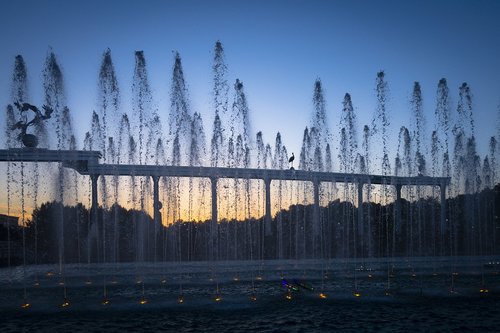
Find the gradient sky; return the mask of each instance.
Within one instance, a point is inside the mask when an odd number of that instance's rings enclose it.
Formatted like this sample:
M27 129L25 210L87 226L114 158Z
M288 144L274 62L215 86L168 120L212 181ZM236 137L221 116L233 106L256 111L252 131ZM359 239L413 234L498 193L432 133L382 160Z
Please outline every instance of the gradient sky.
M321 78L325 92L330 126L335 137L334 147L338 146L338 124L344 93L350 92L358 119L358 131L372 120L375 107L375 76L380 69L385 71L390 91L389 114L391 120L390 149L392 163L396 148L398 131L401 125L410 126L409 101L415 80L421 82L428 133L434 128L435 93L439 79L446 77L452 96L454 117L460 83L467 82L472 89L479 151L484 157L489 137L496 134L497 115L500 101L500 1L489 0L360 1L277 0L229 1L128 1L8 0L0 2L0 29L2 33L0 59L0 105L9 103L10 85L15 55L22 54L28 67L31 103L42 105L42 68L50 45L55 53L63 70L69 106L72 112L78 141L82 147L84 133L90 129L91 113L96 106L98 72L103 52L110 47L121 90L122 112L130 109L131 82L134 66L134 50L144 50L155 103L165 125L169 109L169 93L174 51L180 52L191 101L191 111L202 113L207 137L211 136L213 113L211 101L213 50L217 39L224 43L230 83L237 78L243 81L249 104L252 134L262 129L265 141L273 145L276 133L280 131L289 152L299 153L304 129L311 119L313 86L316 78Z

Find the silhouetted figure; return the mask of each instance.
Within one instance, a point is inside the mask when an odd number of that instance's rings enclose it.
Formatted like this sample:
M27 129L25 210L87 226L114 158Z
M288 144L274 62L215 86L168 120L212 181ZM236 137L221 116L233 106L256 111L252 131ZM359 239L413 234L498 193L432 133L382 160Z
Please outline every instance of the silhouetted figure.
M293 170L294 170L293 163L293 162L295 158L294 154L292 151L292 155L289 159L289 165L291 162L291 166L290 169Z

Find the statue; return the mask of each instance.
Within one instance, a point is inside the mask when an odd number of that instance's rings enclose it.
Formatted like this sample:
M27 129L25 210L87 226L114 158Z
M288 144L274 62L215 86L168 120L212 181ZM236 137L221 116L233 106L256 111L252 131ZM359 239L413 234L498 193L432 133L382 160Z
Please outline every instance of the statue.
M39 124L40 122L50 118L53 111L53 109L46 105L42 107L45 112L44 114L35 106L28 103L15 102L14 105L17 107L21 114L21 120L14 124L11 128L11 130L20 129L21 132L19 133L18 138L25 146L31 148L35 148L38 144L38 139L35 135L27 133L28 127L35 124ZM27 116L24 112L29 110L33 111L35 115L33 119L30 121L27 120Z

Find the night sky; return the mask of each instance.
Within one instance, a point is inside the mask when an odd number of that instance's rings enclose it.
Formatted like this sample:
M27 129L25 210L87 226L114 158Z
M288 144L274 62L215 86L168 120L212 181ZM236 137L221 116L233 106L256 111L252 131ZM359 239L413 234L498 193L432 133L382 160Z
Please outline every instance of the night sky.
M264 141L272 144L279 130L289 153L299 154L304 129L311 121L314 80L321 78L325 92L329 122L334 138L334 148L338 148L340 114L344 93L350 92L357 115L358 133L362 134L362 125L370 123L376 106L375 89L376 72L384 69L389 86L390 155L393 162L396 149L398 131L402 125L409 126L411 117L409 104L414 82L419 81L422 87L428 139L435 124L436 89L439 78L447 78L452 98L452 113L455 120L459 86L465 81L470 85L473 95L473 109L479 154L486 155L489 137L496 134L500 92L500 2L491 0L417 1L300 1L296 0L236 1L113 1L91 0L83 1L11 0L0 3L0 25L2 49L0 53L0 105L10 104L10 85L15 55L23 54L28 70L31 103L42 105L42 76L43 64L51 46L63 70L68 102L75 124L77 140L82 148L84 133L90 129L92 110L96 109L98 71L104 50L110 48L117 73L121 95L121 111L130 111L130 96L134 64L134 50L144 50L154 101L164 125L168 119L170 86L175 50L180 53L188 86L192 112L201 112L204 121L207 138L211 137L214 113L211 98L213 53L215 41L220 40L224 46L231 87L237 77L243 82L249 105L252 138L259 129L264 132ZM3 135L0 144L4 145Z

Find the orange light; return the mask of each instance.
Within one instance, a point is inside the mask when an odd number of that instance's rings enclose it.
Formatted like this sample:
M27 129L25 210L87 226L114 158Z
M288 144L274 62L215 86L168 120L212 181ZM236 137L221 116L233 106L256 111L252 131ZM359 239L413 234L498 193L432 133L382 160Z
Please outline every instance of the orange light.
M352 294L356 297L361 297L361 293L360 293L356 291L357 292L355 292Z
M55 274L51 271L48 271L46 274L47 277L50 277L54 275Z
M103 305L107 305L111 302L107 299L104 299L101 303Z
M139 300L139 304L143 305L148 303L148 302L146 298L142 298Z
M319 296L321 299L327 299L327 295L324 293L320 293Z
M286 299L288 300L292 300L292 294L291 293L287 293L285 296Z
M25 309L31 307L31 304L27 302L24 303L20 306Z
M255 294L253 294L250 296L250 300L254 302L258 299L257 298Z
M222 301L222 297L220 295L216 295L215 300L217 302L218 302Z

